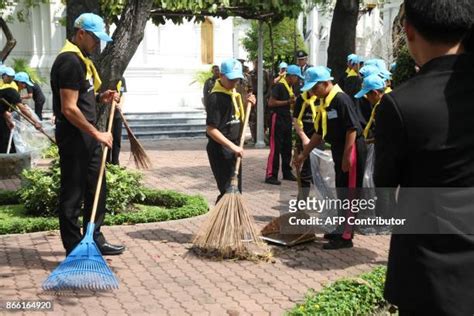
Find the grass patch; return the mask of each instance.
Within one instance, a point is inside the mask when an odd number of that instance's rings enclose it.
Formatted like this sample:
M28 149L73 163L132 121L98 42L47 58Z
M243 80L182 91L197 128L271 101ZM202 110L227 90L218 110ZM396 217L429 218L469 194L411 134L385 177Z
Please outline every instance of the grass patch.
M302 304L298 304L286 314L292 316L315 315L333 316L346 315L372 315L383 309L387 308L388 304L383 297L383 293L386 271L386 266L381 266L368 273L363 274L358 277L339 280L326 287L318 293L311 289L305 296L305 300Z
M187 218L207 213L208 207L206 200L201 196L191 196L172 191L161 191L145 189L145 200L139 204L134 204L134 209L128 212L113 214L107 214L105 218L104 225L124 225L165 221ZM37 217L29 215L23 205L19 205L18 194L12 191L0 191L0 204L12 203L16 205L4 205L0 206L0 235L6 234L23 233L42 231L55 230L59 229L59 222L57 217Z

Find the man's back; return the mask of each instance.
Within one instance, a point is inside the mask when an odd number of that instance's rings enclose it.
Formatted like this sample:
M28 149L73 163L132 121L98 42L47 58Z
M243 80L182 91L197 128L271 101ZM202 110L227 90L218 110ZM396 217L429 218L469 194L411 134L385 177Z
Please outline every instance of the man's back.
M474 236L466 234L465 228L471 226L474 213L472 194L462 193L462 189L420 189L425 188L449 188L474 187L474 72L474 56L465 54L439 57L427 62L415 77L383 98L376 115L376 153L375 182L378 187L401 187L398 199L397 214L407 218L408 222L421 223L421 226L413 226L408 235L396 233L392 236L385 296L394 304L414 309L426 306L438 312L453 315L472 315L474 311L474 302L472 298L474 279ZM416 229L423 229L430 234L422 234Z

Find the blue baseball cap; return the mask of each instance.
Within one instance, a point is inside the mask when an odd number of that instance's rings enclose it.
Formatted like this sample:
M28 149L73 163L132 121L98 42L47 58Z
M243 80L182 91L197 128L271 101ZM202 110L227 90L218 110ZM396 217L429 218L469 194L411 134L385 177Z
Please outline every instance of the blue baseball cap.
M335 79L331 76L331 69L328 68L323 66L314 66L316 67L311 67L306 70L305 73L305 83L301 90L302 91L307 91L309 90L315 85L319 82L323 82L333 80Z
M80 29L91 32L101 40L105 42L109 42L113 40L105 31L105 25L103 19L99 16L95 14L91 13L83 13L76 19L74 23L74 27Z
M299 66L292 64L293 65L289 65L287 69L287 75L294 75L300 78L300 79L304 79L303 75L302 77L301 68Z
M347 56L347 62L351 62L353 59L357 57L357 55L355 54L351 54Z
M355 96L355 98L360 98L364 97L367 93L373 90L378 90L383 89L385 88L385 84L384 80L378 75L374 74L369 76L364 79L362 84L362 88Z
M243 79L242 64L237 60L233 58L232 58L224 60L221 64L221 66L220 73L224 75L230 80L239 79L237 78Z
M361 62L362 61L363 61L361 57L357 55L353 54L352 55L350 59L348 57L348 62L350 62L352 64L357 64Z
M382 69L379 74L379 76L386 80L391 80L392 78L392 73L385 69Z
M377 75L381 74L380 73L380 71L378 67L374 65L364 65L359 71L359 72L363 79L364 78L374 74Z
M279 69L286 68L288 67L288 64L285 62L281 62L279 65Z
M19 72L15 74L14 79L16 81L24 83L29 85L30 86L34 86L34 85L30 80L29 75L25 72Z
M13 68L9 67L5 67L4 69L3 67L3 71L2 75L6 75L12 77L16 76L15 75L15 72Z
M396 70L397 64L398 63L394 62L390 65L390 71L393 72Z

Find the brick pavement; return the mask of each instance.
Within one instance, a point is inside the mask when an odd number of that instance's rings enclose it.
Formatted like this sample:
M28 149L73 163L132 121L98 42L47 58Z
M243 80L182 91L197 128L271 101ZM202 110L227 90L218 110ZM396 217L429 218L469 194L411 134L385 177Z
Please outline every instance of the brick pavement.
M17 299L48 299L54 301L54 311L43 314L54 315L239 315L281 315L297 302L301 301L309 287L319 291L324 284L346 276L356 275L370 270L374 265L386 263L389 237L383 236L356 236L354 248L335 251L325 251L321 249L322 239L292 248L274 248L275 253L274 262L214 261L199 258L189 251L191 238L203 221L205 215L196 218L130 226L103 227L109 241L127 244L127 251L119 257L107 257L107 261L120 280L120 289L111 293L79 293L75 295L52 295L41 291L41 283L65 256L57 232L43 232L19 235L0 236L0 300ZM174 140L145 144L154 162L154 168L145 172L146 185L162 189L170 189L205 196L212 205L218 192L208 166L204 140ZM245 153L244 167L244 197L257 222L261 227L278 214L279 187L266 185L263 181L268 150L248 149ZM0 189L11 189L19 185L19 180L0 181ZM295 184L284 180L283 187L290 190ZM124 152L121 157L123 162L128 161L128 153Z

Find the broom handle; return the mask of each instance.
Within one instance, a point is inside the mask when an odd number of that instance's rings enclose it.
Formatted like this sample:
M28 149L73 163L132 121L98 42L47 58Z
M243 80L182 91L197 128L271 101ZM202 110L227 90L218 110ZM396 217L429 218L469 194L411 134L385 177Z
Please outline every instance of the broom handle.
M8 105L11 109L15 111L27 121L32 125L35 126L35 123L27 116L18 109L3 98L2 97L1 101ZM42 133L44 135L54 144L56 144L55 140L52 138L46 133L44 131L41 127L38 131Z
M241 134L239 147L242 148L243 148L245 139L245 130L247 127L249 120L250 113L252 105L249 101L247 104L247 107L245 115L244 123ZM239 156L236 161L235 167L235 171L234 175L235 179L237 179L239 172L241 161L242 158Z
M100 195L101 187L103 179L103 177L105 173L105 165L109 147L105 146L104 146L100 168L97 183L96 190L94 198L92 211L90 221L90 223L94 223ZM108 124L107 128L107 132L110 133L112 129L114 114L116 106L116 104L115 100L112 101L111 110L109 116Z
M10 131L9 142L8 140L7 152L5 153L10 154L11 148L13 137L13 129L11 129Z

